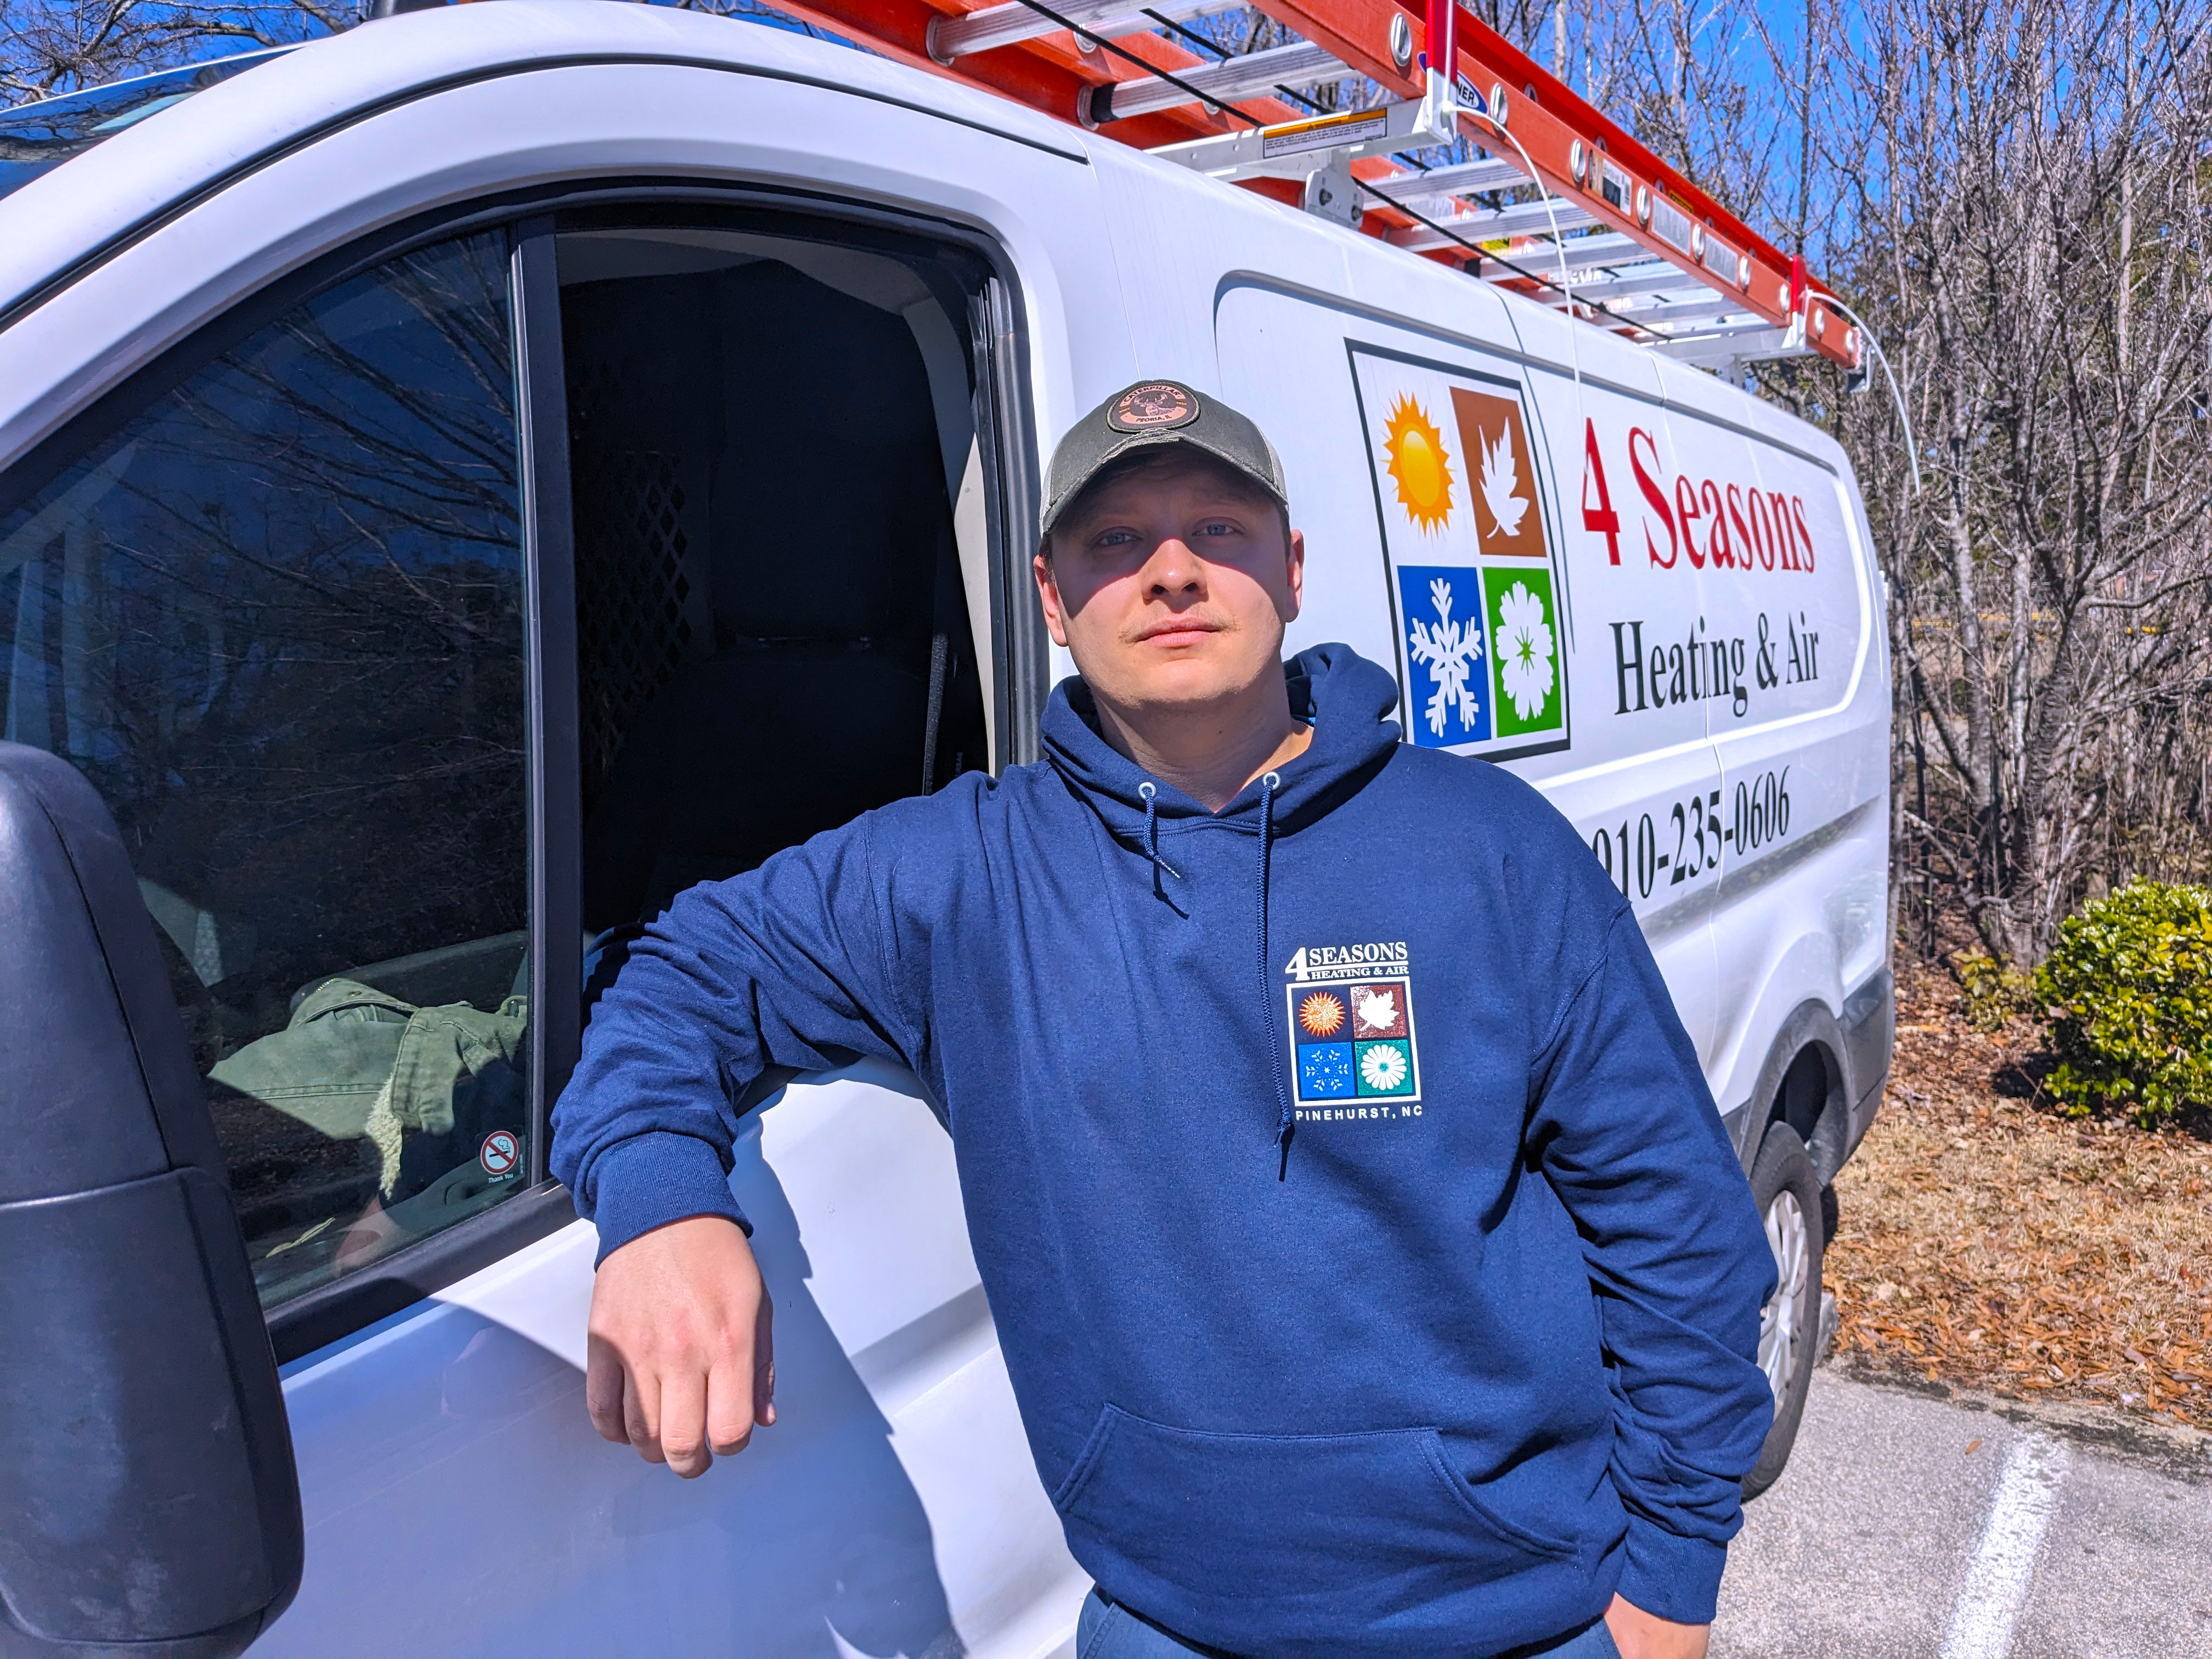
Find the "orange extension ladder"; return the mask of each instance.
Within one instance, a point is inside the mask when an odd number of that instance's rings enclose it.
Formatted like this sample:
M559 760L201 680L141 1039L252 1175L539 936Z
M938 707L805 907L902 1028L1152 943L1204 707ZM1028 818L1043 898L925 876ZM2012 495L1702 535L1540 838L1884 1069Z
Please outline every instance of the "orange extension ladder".
M1170 39L1183 20L1225 9L1215 0L1006 0L966 8L961 0L776 0L786 9L899 61L952 77L1308 210L1525 294L1679 358L1733 373L1745 362L1816 355L1858 372L1863 342L1826 287L1496 32L1451 1L1257 0L1257 9L1297 38L1290 44L1213 61ZM1297 90L1353 76L1371 79L1387 95L1376 106L1318 114ZM1393 158L1467 137L1475 160L1425 169ZM1540 196L1499 208L1464 199L1534 182Z

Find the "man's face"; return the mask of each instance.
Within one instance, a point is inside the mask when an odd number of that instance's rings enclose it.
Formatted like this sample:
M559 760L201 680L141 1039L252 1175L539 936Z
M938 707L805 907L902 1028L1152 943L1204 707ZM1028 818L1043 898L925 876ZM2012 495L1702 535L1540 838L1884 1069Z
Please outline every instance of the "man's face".
M1060 516L1051 536L1052 558L1037 557L1035 572L1053 640L1069 649L1094 695L1123 710L1188 707L1235 700L1279 669L1285 627L1298 614L1303 578L1303 538L1285 531L1282 510L1272 498L1227 467L1176 447L1091 487Z

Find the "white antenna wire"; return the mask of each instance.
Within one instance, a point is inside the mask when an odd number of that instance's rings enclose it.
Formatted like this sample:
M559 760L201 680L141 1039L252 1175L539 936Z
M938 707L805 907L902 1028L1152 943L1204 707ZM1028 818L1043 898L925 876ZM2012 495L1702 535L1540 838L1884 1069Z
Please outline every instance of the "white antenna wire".
M1566 302L1565 331L1578 414L1582 408L1583 385L1579 359L1579 319L1576 317L1567 249L1559 226L1552 193L1525 149L1486 106L1477 112L1506 139L1520 155L1545 204L1560 270L1560 289ZM1566 602L1559 619L1566 624L1570 641L1574 638L1571 587L1567 585L1565 569L1560 569L1560 597Z
M1922 493L1923 484L1917 453L1917 444L1911 423L1896 379L1876 335L1854 309L1832 294L1825 291L1819 295L1820 302L1841 312L1856 325L1880 362L1893 393L1893 399L1903 427L1916 494Z
M1524 147L1486 106L1474 112L1478 118L1486 121L1518 152L1543 201L1560 266L1560 286L1569 307L1570 321L1573 320L1572 310L1574 303L1566 247L1558 223L1553 195Z

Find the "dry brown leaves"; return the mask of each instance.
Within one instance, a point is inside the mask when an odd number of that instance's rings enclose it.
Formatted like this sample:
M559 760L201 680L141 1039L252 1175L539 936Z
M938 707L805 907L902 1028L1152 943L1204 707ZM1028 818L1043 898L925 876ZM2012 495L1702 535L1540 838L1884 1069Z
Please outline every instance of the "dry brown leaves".
M2020 1064L2037 1040L2029 1024L1991 1036L1969 1025L1957 986L1939 969L1900 969L1897 1057L1887 1099L1864 1143L1836 1181L1840 1225L1826 1258L1826 1285L1838 1297L1838 1352L1857 1368L2027 1398L2069 1401L2212 1430L2212 1146L2184 1133L2064 1120L2038 1097Z

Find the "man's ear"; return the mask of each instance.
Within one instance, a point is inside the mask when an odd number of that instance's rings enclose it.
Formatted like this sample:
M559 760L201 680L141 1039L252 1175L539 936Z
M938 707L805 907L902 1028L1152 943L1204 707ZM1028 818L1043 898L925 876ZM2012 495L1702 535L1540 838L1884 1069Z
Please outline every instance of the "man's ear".
M1050 637L1055 645L1066 649L1068 643L1063 609L1052 563L1043 551L1033 556L1033 573L1037 585L1041 605Z
M1286 624L1297 619L1302 607L1304 555L1304 542L1302 530L1289 530L1286 558L1286 580L1288 604L1281 620Z

